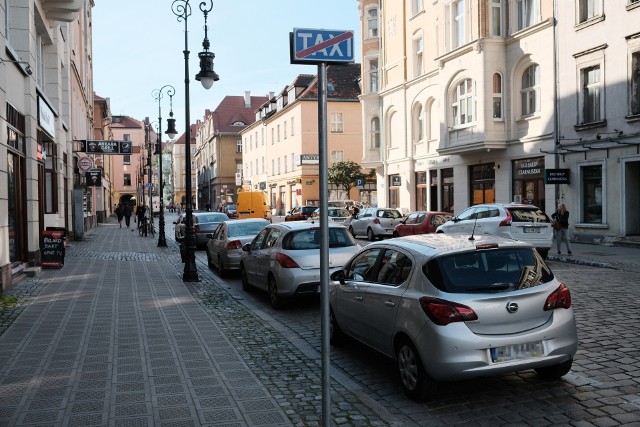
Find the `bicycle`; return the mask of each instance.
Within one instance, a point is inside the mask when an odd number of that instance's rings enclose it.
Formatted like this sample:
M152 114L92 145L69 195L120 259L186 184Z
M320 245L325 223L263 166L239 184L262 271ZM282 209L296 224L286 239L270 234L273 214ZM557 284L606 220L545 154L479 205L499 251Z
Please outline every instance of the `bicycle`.
M147 237L150 233L151 237L155 237L155 231L153 221L148 219L149 218L144 218L141 222L140 226L139 227L139 235Z

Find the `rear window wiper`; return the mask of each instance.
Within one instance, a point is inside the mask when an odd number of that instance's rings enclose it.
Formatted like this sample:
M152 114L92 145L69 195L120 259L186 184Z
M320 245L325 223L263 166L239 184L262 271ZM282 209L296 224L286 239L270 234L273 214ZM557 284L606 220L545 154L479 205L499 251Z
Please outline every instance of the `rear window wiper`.
M473 292L490 291L494 291L507 290L512 288L515 286L511 283L495 283L487 286L465 289L466 292Z

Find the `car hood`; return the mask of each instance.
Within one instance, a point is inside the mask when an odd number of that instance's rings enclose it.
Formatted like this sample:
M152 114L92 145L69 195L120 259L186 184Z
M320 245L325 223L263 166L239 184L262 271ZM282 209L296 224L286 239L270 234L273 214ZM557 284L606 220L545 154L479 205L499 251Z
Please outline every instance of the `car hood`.
M467 327L476 334L491 335L516 334L531 330L541 326L550 321L553 315L553 311L544 311L543 309L546 299L555 288L551 286L538 286L522 291L494 294L464 295L466 299L457 301L472 308L478 316L478 320L465 323ZM511 311L507 309L511 306ZM512 310L517 307L516 311Z
M310 250L305 250L287 251L286 254L292 258L300 267L303 270L320 268L320 252L317 248ZM329 269L341 268L352 256L360 250L360 246L352 246L354 247L338 248L331 248L329 252Z

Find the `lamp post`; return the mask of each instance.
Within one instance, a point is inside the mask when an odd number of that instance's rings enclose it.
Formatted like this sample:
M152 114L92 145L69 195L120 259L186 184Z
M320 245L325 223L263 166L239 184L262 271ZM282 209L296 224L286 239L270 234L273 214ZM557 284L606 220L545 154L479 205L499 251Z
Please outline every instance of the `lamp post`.
M175 129L175 119L173 119L172 103L172 99L175 93L175 88L170 85L165 85L159 89L153 91L152 95L158 103L158 129L159 127L158 138L156 148L156 154L159 155L159 195L160 199L159 204L159 230L158 247L167 247L165 232L164 203L163 192L163 177L162 138L162 128L161 101L163 94L163 92L166 88L166 93L170 99L170 117L167 121L167 129L166 133L170 140L174 139L177 133Z
M183 282L193 282L199 280L195 260L195 238L193 228L192 205L191 159L190 144L191 140L189 74L188 25L188 18L191 14L191 7L188 0L174 0L172 4L172 11L179 22L184 20L185 44L184 50L185 72L185 147L186 153L185 157L186 191L185 230L184 246L185 254L185 265L183 275ZM205 24L205 37L203 41L204 51L199 53L200 63L200 72L196 76L196 80L200 81L205 89L209 89L215 81L219 80L218 76L213 70L213 60L215 56L209 49L209 41L207 37L207 17L213 6L213 0L203 1L199 3L199 10L204 14Z

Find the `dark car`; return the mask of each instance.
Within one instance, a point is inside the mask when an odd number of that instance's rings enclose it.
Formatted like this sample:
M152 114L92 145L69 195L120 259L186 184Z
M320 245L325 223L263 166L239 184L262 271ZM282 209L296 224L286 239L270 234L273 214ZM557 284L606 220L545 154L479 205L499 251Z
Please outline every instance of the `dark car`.
M400 224L395 226L393 233L393 237L412 235L435 233L438 226L450 220L453 216L452 214L444 212L418 211L410 213Z
M224 210L224 211L230 219L234 219L237 218L237 208L235 204L227 204Z
M192 213L193 223L193 230L195 238L195 243L197 247L205 247L209 239L208 234L212 234L217 227L219 223L228 220L227 214L220 212L205 212L197 211ZM185 214L181 214L175 223L175 235L176 241L180 242L184 241L186 227Z
M313 213L317 208L316 206L299 206L292 208L289 212L285 217L285 221L293 221L306 220L309 218L311 218Z

